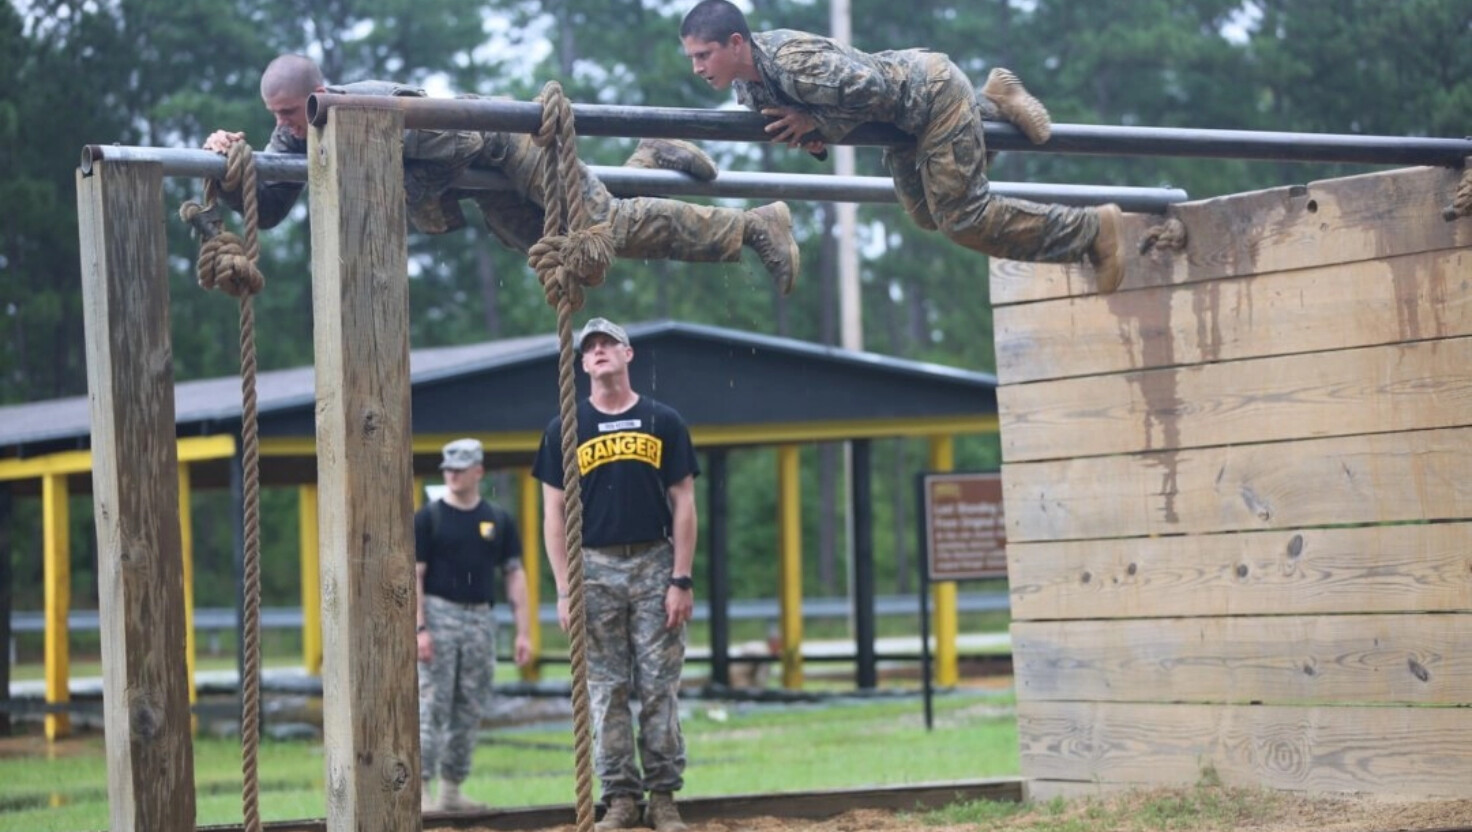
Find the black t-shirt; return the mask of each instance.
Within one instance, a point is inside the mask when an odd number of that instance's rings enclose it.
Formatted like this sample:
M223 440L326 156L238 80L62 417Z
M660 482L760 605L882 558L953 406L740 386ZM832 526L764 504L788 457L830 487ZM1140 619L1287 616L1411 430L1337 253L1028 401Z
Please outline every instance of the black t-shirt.
M473 510L462 510L439 499L420 509L415 516L416 561L428 564L424 580L424 593L459 603L494 603L496 594L495 572L498 567L507 572L519 568L522 554L522 543L514 521L508 512L483 500Z
M583 510L583 545L599 547L672 538L672 515L667 492L669 487L700 472L688 429L676 410L642 395L634 406L619 414L602 413L586 398L578 403L578 452ZM562 490L561 415L552 420L544 435L533 469L534 476L542 482Z

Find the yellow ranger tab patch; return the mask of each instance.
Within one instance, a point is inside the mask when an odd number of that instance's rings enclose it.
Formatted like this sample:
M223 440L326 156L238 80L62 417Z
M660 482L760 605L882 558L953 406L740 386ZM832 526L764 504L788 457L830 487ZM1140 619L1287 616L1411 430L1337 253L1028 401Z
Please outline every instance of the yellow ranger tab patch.
M488 541L494 540L495 537L496 523L492 521L480 521L479 526L480 536L484 539Z
M649 434L630 432L618 432L592 438L578 447L578 460L580 473L585 476L591 471L604 464L617 461L642 461L656 468L660 468L662 456L662 440Z

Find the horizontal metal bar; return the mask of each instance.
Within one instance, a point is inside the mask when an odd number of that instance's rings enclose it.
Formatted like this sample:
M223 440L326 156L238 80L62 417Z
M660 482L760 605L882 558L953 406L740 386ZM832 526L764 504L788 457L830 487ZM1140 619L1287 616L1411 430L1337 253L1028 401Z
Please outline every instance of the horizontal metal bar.
M1010 123L986 122L985 131L988 149L1093 155L1168 156L1310 162L1344 162L1389 165L1430 165L1460 167L1472 153L1472 138L1430 138L1127 126L1055 124L1049 142L1034 146ZM768 141L765 117L747 111L573 104L576 133L588 136L656 137L702 140ZM524 133L537 132L542 117L540 104L499 99L459 99L319 93L309 97L308 113L312 123L322 126L331 107L342 106L401 109L407 128L497 130ZM865 124L855 129L842 143L857 145L910 144L914 139L891 125Z
M589 166L614 196L696 196L876 203L896 202L890 178L766 172L725 171L713 182L703 182L674 171L605 166ZM1000 195L1039 202L1079 205L1116 203L1127 212L1163 213L1168 206L1189 199L1182 189L1033 183L991 182L992 191ZM225 175L225 158L214 152L200 149L160 148L90 145L83 150L81 168L86 175L98 161L160 162L166 176L217 178ZM264 181L305 182L308 174L304 156L294 154L255 153L258 176ZM487 170L467 170L455 186L475 190L508 190L513 186L501 173Z

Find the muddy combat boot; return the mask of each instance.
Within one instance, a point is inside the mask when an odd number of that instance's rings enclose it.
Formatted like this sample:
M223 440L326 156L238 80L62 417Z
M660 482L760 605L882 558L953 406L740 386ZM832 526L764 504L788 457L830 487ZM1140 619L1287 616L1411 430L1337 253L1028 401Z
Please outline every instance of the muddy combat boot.
M681 818L672 793L668 792L651 792L649 801L646 811L646 824L654 828L658 832L684 832L688 828Z
M717 176L718 170L712 159L700 148L688 142L679 140L646 138L641 140L635 151L625 162L626 167L646 169L664 169L682 172L700 181L713 181Z
M754 249L769 272L781 295L786 296L792 292L800 270L800 252L792 233L790 212L785 202L775 202L745 212L745 224L742 243Z
M460 792L460 783L442 780L440 798L436 806L436 811L451 812L484 812L490 808L485 804L467 798Z
M1018 77L1008 69L998 67L992 70L981 93L995 105L1001 116L1020 130L1033 144L1041 144L1047 141L1051 134L1051 119L1044 105L1027 91Z
M1095 269L1098 293L1103 294L1112 293L1120 286L1124 275L1125 252L1122 229L1123 220L1121 208L1113 204L1098 206L1099 229L1088 256Z
M641 821L640 814L636 801L632 796L617 796L612 799L602 820L595 824L594 829L600 832L638 827Z

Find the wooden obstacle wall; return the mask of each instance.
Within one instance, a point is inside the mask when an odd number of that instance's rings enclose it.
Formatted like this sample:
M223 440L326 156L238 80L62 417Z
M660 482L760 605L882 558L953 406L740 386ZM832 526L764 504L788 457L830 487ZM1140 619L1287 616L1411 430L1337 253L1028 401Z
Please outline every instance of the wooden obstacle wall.
M1472 797L1472 515L1472 219L1442 220L1460 172L1420 167L1238 195L1173 207L1190 234L1186 251L1135 258L1120 293L1098 297L1088 267L993 261L992 271L1021 765L1036 797L1139 785L1214 782L1291 790ZM1130 216L1132 241L1160 218Z

